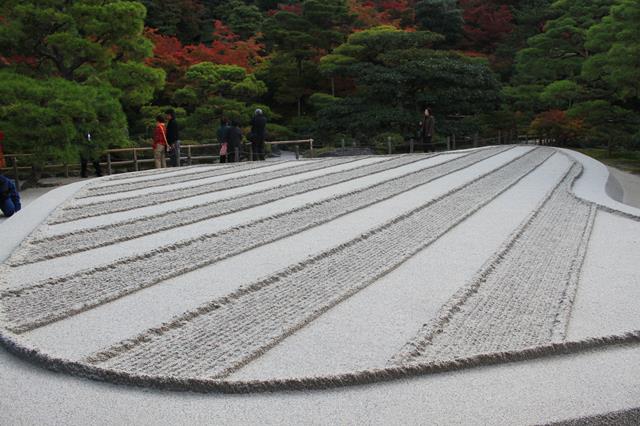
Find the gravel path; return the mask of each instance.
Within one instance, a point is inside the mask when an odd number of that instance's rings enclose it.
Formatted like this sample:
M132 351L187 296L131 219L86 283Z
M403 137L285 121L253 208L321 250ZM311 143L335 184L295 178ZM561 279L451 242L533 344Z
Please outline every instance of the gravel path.
M509 351L563 341L570 311L596 211L595 206L572 197L569 190L574 179L580 172L580 166L574 166L545 202L521 227L501 251L497 252L495 256L469 285L461 289L443 308L440 314L422 330L419 336L405 347L393 360L397 364L434 362L479 354Z
M18 332L23 332L82 311L168 279L297 233L384 200L503 152L503 148L481 151L387 181L375 184L362 189L310 204L224 231L169 245L146 253L125 258L105 266L101 266L63 277L44 281L25 287L0 293L0 302L6 305L5 316L11 330Z
M138 179L134 181L107 185L92 185L84 188L79 194L73 198L80 199L113 194L119 194L125 192L187 182L218 176L223 176L235 173L239 170L254 170L273 165L269 163L251 162L253 163L235 163L231 165L206 168L195 168L183 173L177 174L155 176L151 179L143 180Z
M241 289L222 299L214 301L173 321L90 357L89 361L111 368L136 373L169 374L175 377L223 377L260 354L331 307L370 284L399 265L506 190L544 162L553 152L542 149L537 149L478 179L454 190L440 198L377 228L356 239L313 257L266 280ZM381 256L374 253L386 253Z
M112 213L126 211L187 198L218 191L231 189L288 176L325 168L331 160L315 160L313 161L303 161L298 165L291 166L283 162L286 166L281 169L254 174L221 181L201 183L185 187L175 188L171 190L164 188L164 192L154 192L146 194L140 194L124 198L120 198L116 201L108 200L92 203L80 203L72 201L64 206L49 220L49 224L55 224L68 222L84 218L104 215ZM345 162L357 161L352 158L345 158L331 163L336 164Z
M219 200L214 203L200 203L170 212L146 216L125 221L115 222L107 225L83 229L76 231L59 234L47 238L26 241L14 254L9 262L13 266L37 262L47 259L51 259L86 250L105 246L174 228L191 224L236 212L299 194L304 193L373 174L397 168L429 158L424 156L402 156L378 163L362 165L353 169L318 177L311 177L292 184L285 184L269 189Z

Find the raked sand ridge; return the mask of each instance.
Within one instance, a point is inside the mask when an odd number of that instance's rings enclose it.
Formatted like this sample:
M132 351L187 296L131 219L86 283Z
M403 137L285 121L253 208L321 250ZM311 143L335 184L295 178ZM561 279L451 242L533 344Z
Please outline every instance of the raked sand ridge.
M50 369L104 381L173 390L240 392L319 389L356 385L381 386L379 382L535 360L566 354L587 354L591 351L637 350L640 339L640 315L630 299L639 294L640 272L634 263L640 249L640 212L581 190L592 166L552 147L504 146L430 155L346 158L196 167L98 179L74 192L68 200L58 200L57 208L0 264L0 341L9 351Z

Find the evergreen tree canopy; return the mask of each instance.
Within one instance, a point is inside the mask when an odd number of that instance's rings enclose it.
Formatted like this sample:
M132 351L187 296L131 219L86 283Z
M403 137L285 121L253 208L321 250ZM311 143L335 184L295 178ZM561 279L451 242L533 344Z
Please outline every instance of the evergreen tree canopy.
M50 158L77 162L78 154L93 156L107 148L121 146L127 143L126 136L127 122L121 107L111 88L107 86L84 86L57 77L41 80L18 74L4 69L0 74L0 126L6 134L6 147L9 152L32 153L38 163ZM87 139L87 133L91 133L91 141Z

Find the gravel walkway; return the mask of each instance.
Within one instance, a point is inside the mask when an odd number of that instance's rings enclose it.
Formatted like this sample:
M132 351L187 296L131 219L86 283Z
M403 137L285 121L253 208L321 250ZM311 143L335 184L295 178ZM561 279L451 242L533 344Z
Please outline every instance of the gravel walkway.
M356 239L313 257L266 280L241 289L222 299L214 301L171 322L118 345L111 349L89 357L89 361L111 368L139 374L167 374L177 377L224 377L311 321L323 312L370 284L402 263L537 168L553 153L549 150L537 149L516 159L472 182L451 191L444 196L373 230Z
M353 169L318 177L313 177L290 184L280 185L271 189L258 191L243 195L219 200L214 203L200 203L170 212L146 216L125 221L121 221L102 226L87 228L76 231L59 234L48 238L25 241L9 262L13 266L31 263L105 246L174 228L191 224L254 207L267 203L370 175L397 168L429 158L424 156L402 156L378 163L360 166Z
M0 293L0 302L6 305L5 316L11 330L15 332L23 332L82 311L168 279L303 231L412 189L503 152L504 148L480 151L387 181L375 184L359 190L337 196L227 230L159 248L150 252L125 258L105 266L101 266L63 277L44 281L25 287Z
M235 173L239 170L253 170L271 166L274 164L268 163L253 162L251 163L234 163L232 165L192 169L187 172L168 176L160 175L148 180L137 180L130 182L106 185L92 185L85 188L73 198L80 199L113 194L119 194L125 192L187 182L218 176L223 176Z
M55 224L64 223L84 218L104 215L112 213L126 211L168 202L197 196L218 191L227 190L279 178L307 172L324 168L329 164L339 164L358 160L353 158L339 159L337 163L326 160L300 161L300 165L288 166L281 169L254 174L221 181L201 183L162 192L155 192L123 198L119 198L116 202L108 200L92 203L80 203L72 201L64 206L49 220L48 224ZM287 164L285 162L276 164ZM274 166L273 162L269 166Z

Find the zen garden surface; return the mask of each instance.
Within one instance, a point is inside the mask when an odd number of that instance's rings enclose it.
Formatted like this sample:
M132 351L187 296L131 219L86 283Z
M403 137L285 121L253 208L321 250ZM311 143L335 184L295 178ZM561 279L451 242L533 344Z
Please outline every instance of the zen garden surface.
M617 202L604 194L608 173L604 166L580 154L545 147L503 146L445 153L325 159L189 167L118 175L68 185L42 196L21 213L1 224L0 273L0 423L273 423L463 423L534 424L576 419L636 423L640 418L640 308L640 210Z

